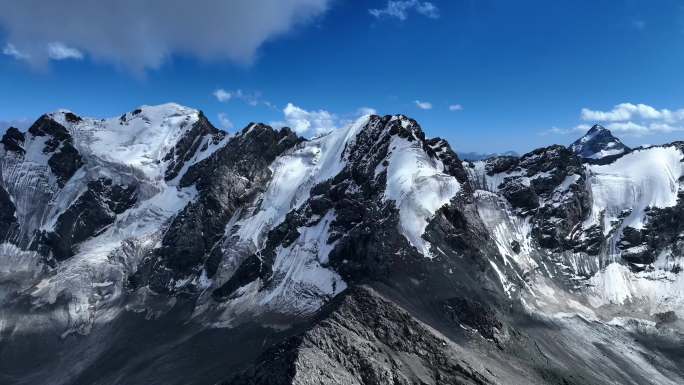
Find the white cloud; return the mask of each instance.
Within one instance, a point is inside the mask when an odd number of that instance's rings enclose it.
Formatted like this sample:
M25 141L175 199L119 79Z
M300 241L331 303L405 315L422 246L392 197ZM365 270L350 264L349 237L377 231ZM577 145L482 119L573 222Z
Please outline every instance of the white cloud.
M432 2L421 2L417 0L389 0L385 8L379 9L369 9L369 13L376 18L389 17L393 17L403 21L407 19L410 12L413 11L426 17L435 19L440 17L439 9Z
M191 2L184 0L118 0L103 6L101 2L88 0L53 1L34 0L0 0L0 26L8 44L17 52L21 52L32 65L45 65L50 58L48 44L58 41L66 47L77 47L82 56L87 54L94 59L125 67L137 72L160 67L171 55L182 55L207 60L228 60L243 64L249 64L263 43L289 31L298 25L309 22L326 12L331 0L196 0ZM54 27L57 19L60 26Z
M283 110L284 121L272 123L275 126L287 126L293 129L299 135L303 135L312 132L316 135L324 134L333 130L338 127L338 119L336 115L325 110L309 111L303 109L289 102Z
M607 125L606 128L616 133L621 133L633 136L640 136L661 133L669 133L677 131L684 131L684 127L680 126L675 126L665 123L657 123L657 122L645 124L629 121L627 122L614 122Z
M213 92L213 94L219 102L225 102L229 101L232 97L232 93L227 91L223 89L218 89Z
M292 103L288 103L286 107L282 110L283 114L283 120L269 123L273 126L277 128L286 126L291 128L299 135L308 136L312 135L317 136L328 133L333 130L350 124L361 116L377 114L375 109L368 107L360 107L355 112L346 114L339 115L325 110L309 111L297 106Z
M47 48L48 50L48 56L50 59L57 60L75 59L79 60L83 58L83 54L77 49L69 47L64 44L60 42L53 42L48 44Z
M675 132L684 131L684 108L676 110L660 109L644 104L622 103L614 106L611 110L605 111L582 108L580 114L581 119L592 124L598 123L603 125L614 133L626 136L642 136L656 134L665 134ZM555 127L542 133L545 134L574 134L580 132L585 132L590 128L590 124L581 124L569 129L564 129Z
M20 51L12 44L11 43L7 43L3 49L2 53L5 55L10 56L18 60L25 60L29 58L30 57L26 54Z
M426 17L435 19L440 17L439 9L432 3L430 2L425 2L421 3L416 4L416 11Z
M428 102L416 100L414 102L418 108L425 110L429 110L432 109L432 104L429 102Z
M258 92L245 92L240 89L233 91L228 91L224 89L220 88L213 92L213 94L219 102L227 102L233 99L241 100L251 106L256 106L262 104L268 107L272 108L273 106L271 103L261 98L261 94Z
M453 105L449 105L449 107L448 107L450 111L459 111L463 110L463 108L461 104L451 104Z
M627 135L640 136L658 133L669 133L677 131L684 131L684 108L676 110L660 109L644 104L622 103L614 106L610 111L593 110L586 108L581 109L581 116L582 120L604 123L609 130L618 133L622 133Z
M217 115L221 128L227 131L233 128L234 126L232 122L227 116L228 115L224 113L220 113Z
M581 118L586 121L618 122L634 119L659 120L670 122L680 121L684 120L684 109L673 111L666 109L657 109L651 106L644 104L621 103L615 106L609 111L602 111L585 108L581 109Z

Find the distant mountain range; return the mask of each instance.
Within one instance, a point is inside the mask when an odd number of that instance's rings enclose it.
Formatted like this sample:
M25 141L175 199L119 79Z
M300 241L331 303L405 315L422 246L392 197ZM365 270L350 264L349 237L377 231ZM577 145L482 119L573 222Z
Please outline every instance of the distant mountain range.
M512 151L507 151L500 153L488 153L466 152L457 152L459 158L465 161L477 161L499 156L519 156L518 152Z
M232 136L214 127L201 111L175 104L142 107L109 119L82 117L65 109L45 114L25 131L10 127L0 141L0 384L280 384L684 384L684 272L684 141L630 150L607 130L597 125L571 146L552 145L523 154L456 154L445 140L427 138L417 121L403 115L364 116L350 125L314 139L299 138L292 130L253 122Z

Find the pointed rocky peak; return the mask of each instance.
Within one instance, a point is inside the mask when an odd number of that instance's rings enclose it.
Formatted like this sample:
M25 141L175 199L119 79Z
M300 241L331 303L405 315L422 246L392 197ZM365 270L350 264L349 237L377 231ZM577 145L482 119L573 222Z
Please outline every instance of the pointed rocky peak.
M625 145L616 137L612 135L611 131L602 126L597 124L592 127L585 135L576 141L569 147L574 153L583 158L597 160L609 157L618 156L630 151L630 148Z
M275 135L281 137L297 137L296 133L293 132L291 128L287 127L283 127L278 129L263 123L259 123L251 122L241 130L237 135L242 137L242 140L252 137L252 138L256 138L260 137L264 135L268 136Z
M163 160L168 162L164 177L167 181L175 178L183 169L186 164L191 161L200 153L208 150L210 146L216 146L219 142L225 138L226 133L214 127L208 120L204 114L200 111L197 120L185 134L178 140L173 148L164 156ZM141 110L135 110L134 113Z
M54 118L53 114L47 114L43 115L29 127L28 132L35 137L50 136L56 141L71 140L68 130Z
M12 151L19 154L24 154L25 152L23 147L25 139L25 135L18 129L14 127L9 127L5 133L0 140L0 143L2 143L7 151Z
M50 156L47 162L52 172L56 177L59 186L63 187L66 183L84 163L81 155L78 150L74 147L73 138L69 131L64 125L64 120L55 117L56 113L42 115L28 130L28 133L35 138L44 138L43 143L42 153ZM65 115L62 111L60 114Z

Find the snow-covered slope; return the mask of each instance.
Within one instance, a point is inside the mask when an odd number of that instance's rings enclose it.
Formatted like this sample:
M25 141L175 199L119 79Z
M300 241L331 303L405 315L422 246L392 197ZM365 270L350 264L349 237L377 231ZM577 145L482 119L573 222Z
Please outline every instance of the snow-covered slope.
M585 223L585 227L600 224L606 235L614 229L614 223L621 222L621 227L643 228L646 220L646 209L671 207L676 205L680 188L680 179L684 174L684 163L682 163L682 153L677 147L653 147L645 149L640 149L626 155L607 165L593 165L588 167L589 183L592 196L592 207L591 214Z
M49 114L53 119L68 128L74 140L75 147L84 155L95 157L100 160L118 165L124 165L143 173L145 178L152 180L161 178L166 164L160 161L178 142L183 135L187 133L199 117L199 111L173 104L166 104L157 106L143 106L133 111L114 118L101 120L88 118L75 122L70 122L65 119L65 111Z
M46 115L27 132L21 153L2 148L2 185L12 196L17 209L19 234L6 241L2 263L13 263L19 257L37 281L22 280L21 284L30 294L35 305L49 307L61 296L71 298L63 327L84 333L100 318L107 319L107 315L120 299L127 276L136 266L143 250L155 247L164 224L197 195L194 187L180 189L164 178L170 159L165 157L199 120L199 111L172 104L150 107L144 106L119 118L103 119L81 118L65 109ZM63 143L73 146L80 160L78 169L62 183L58 180L51 162L60 152L60 146L53 152L47 147L60 136ZM188 164L198 161L212 151L209 142L218 142L217 132L195 138L206 144L186 158ZM101 181L116 186L126 186L128 197L115 196L93 189ZM132 199L136 202L123 212L99 211L103 207L115 205L114 199ZM72 240L65 255L57 256L53 238L62 243L67 242L66 236ZM2 281L20 281L20 277L8 272ZM53 268L46 270L41 265L46 259ZM30 323L23 323L20 328L35 327ZM55 264L54 258L67 259Z

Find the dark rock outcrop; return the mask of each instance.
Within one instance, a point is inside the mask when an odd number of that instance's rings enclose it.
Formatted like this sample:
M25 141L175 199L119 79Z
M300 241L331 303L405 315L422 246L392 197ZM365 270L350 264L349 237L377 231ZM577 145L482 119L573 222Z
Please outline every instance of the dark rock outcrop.
M230 139L227 144L203 161L192 166L180 179L180 186L185 187L195 184L200 197L191 203L174 218L163 238L161 247L155 251L155 255L148 257L139 271L132 279L134 286L149 282L153 289L159 291L167 291L169 281L183 277L201 268L224 233L226 224L238 208L252 200L258 192L262 191L272 174L268 167L277 156L301 141L288 127L277 131L263 124L250 124L239 134Z
M13 203L9 194L1 185L0 188L0 243L11 238L12 233L16 230L18 226L17 219L15 215L16 209L14 203Z
M519 156L498 156L491 158L487 159L485 166L486 174L491 175L512 170L516 167L519 161Z
M518 158L504 157L488 160L485 166L488 174L506 172L514 174L505 178L499 187L501 193L520 214L532 216L534 221L533 236L542 247L553 249L569 249L574 247L579 234L573 234L573 231L589 212L591 207L591 198L584 185L585 181L584 168L581 159L568 149L559 145L537 149Z
M82 157L73 146L72 142L72 138L66 128L47 115L44 115L27 130L35 137L42 137L47 136L43 153L48 154L52 154L48 160L48 164L51 170L56 177L59 186L63 187L67 182L83 164Z
M15 127L9 127L5 133L0 141L4 146L7 151L11 151L21 155L22 155L26 152L23 147L25 139L25 135Z
M309 329L269 348L251 367L227 381L222 385L266 385L315 384L328 385L357 384L375 385L394 384L399 385L422 384L489 384L495 382L486 375L481 373L458 355L443 338L436 335L405 311L366 288L356 287L342 295L322 310L322 314Z
M76 172L83 164L82 158L76 149L70 143L66 142L62 144L60 149L48 159L48 164L51 170L55 174L59 186L63 187L66 183Z
M489 339L496 339L502 328L503 324L497 317L494 311L488 306L474 299L467 298L456 297L444 301L443 305L444 311L451 320L462 323L479 331L482 336Z
M198 150L204 150L210 144L215 144L225 137L225 132L216 129L200 111L198 120L192 126L168 153L164 156L163 160L169 162L165 173L165 180L170 180L175 178L182 169L185 164L196 154ZM204 141L204 137L209 137L208 141Z
M136 200L136 186L116 185L109 179L99 179L88 183L88 188L66 211L59 216L54 231L44 234L43 242L48 248L54 258L59 261L69 258L75 253L75 246L79 243L98 233L114 222L116 215L122 213L135 204Z
M506 177L500 187L501 194L509 201L513 207L523 210L524 213L529 212L539 207L539 198L532 186L519 178L515 177Z

